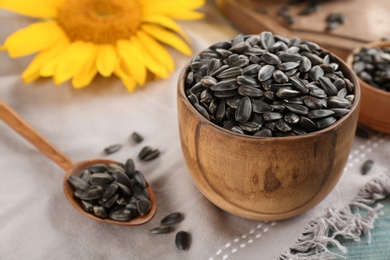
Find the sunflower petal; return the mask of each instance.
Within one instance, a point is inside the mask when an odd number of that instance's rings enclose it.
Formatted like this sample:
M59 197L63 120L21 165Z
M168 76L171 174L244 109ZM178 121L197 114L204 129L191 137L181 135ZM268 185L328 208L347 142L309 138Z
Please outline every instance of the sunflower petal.
M174 62L169 52L159 43L153 38L147 34L139 30L136 36L143 46L148 50L155 60L159 61L162 64L168 69L168 72L172 72L174 69Z
M118 56L114 47L114 46L107 44L103 44L98 46L98 52L97 56L96 65L98 72L102 75L106 77L109 77L113 72L118 62Z
M55 21L50 21L48 22L41 22L35 23L27 27L17 31L11 35L7 38L4 44L5 47L8 51L10 56L14 58L23 56L31 54L45 49L51 46L55 43L61 40L66 40L67 38L62 29L58 25Z
M28 83L34 80L38 77L39 77L42 66L54 57L60 54L69 44L69 40L65 40L67 41L61 41L58 43L47 49L42 51L36 55L29 65L24 71L22 74L22 78L23 78L25 83Z
M96 50L96 46L93 44L80 41L75 41L66 48L61 54L57 65L55 69L54 78L54 82L58 85L68 80L81 71L84 65L89 59L93 58L94 51Z
M158 26L152 25L147 25L145 24L141 26L141 30L147 33L151 36L160 41L166 44L171 46L186 55L191 55L192 53L191 49L189 47L179 36Z
M9 11L28 16L38 18L54 18L57 14L57 10L55 4L51 4L57 2L55 1L46 0L44 1L20 0L0 0L0 9L4 9Z
M173 31L177 33L182 37L188 42L191 42L191 39L189 37L179 25L172 19L166 16L162 15L149 15L151 16L146 16L142 18L143 22L150 23L164 27Z
M140 54L136 48L130 41L124 40L118 40L116 45L119 56L122 60L124 65L129 72L132 77L139 85L144 85L146 81L146 70L142 55Z
M96 67L96 61L98 53L98 48L95 47L91 58L87 59L83 66L79 72L75 74L72 80L72 84L74 88L82 88L88 86L91 82L97 73L98 71Z
M121 67L119 63L115 69L114 73L120 78L122 82L125 86L129 92L134 92L137 83L136 82L133 78L125 73Z
M169 16L173 18L179 19L186 20L200 19L204 17L204 14L192 10L200 7L204 5L205 1L203 0L191 1L173 0L159 1L153 0L155 1L151 1L144 5L144 13L146 16L150 15L161 14Z
M136 37L133 37L131 40L135 47L141 52L144 59L146 68L150 70L152 73L161 78L168 78L169 74L167 70L164 65L155 60L150 54L148 50L144 47Z

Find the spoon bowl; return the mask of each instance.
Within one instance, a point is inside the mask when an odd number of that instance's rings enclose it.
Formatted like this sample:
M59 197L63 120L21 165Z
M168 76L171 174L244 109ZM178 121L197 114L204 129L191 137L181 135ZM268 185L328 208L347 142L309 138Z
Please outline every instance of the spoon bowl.
M78 176L83 171L93 164L119 164L119 162L105 159L95 159L77 162L71 160L52 144L37 132L22 118L10 107L0 99L0 118L7 124L54 162L66 172L63 181L63 190L67 199L72 206L82 214L95 220L109 224L112 224L126 226L134 226L141 225L151 220L155 215L157 208L156 200L152 189L149 184L146 189L147 189L150 195L151 208L148 213L142 216L138 216L128 221L117 221L106 218L100 218L84 210L78 200L74 195L74 190L68 181L69 176Z

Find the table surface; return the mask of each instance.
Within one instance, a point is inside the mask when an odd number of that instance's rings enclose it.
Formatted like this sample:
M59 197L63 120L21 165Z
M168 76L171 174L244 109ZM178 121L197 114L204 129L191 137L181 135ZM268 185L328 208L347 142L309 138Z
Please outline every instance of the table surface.
M0 120L0 165L1 169L0 198L0 253L3 259L275 259L295 242L308 222L322 215L328 206L343 207L354 198L365 183L383 174L390 174L390 138L386 135L373 133L369 139L356 138L345 170L338 184L325 200L309 211L297 217L279 222L265 222L242 219L222 211L205 199L194 185L183 161L178 133L176 94L177 77L188 58L169 48L177 67L169 79L152 81L132 94L128 93L117 78L98 77L87 89L75 90L67 83L57 87L50 79L43 79L27 85L23 84L20 75L32 58L11 59L5 52L0 52L0 98L10 105L39 132L75 161L102 157L124 162L128 158L134 158L137 167L145 176L155 191L158 206L156 217L143 226L131 227L109 225L92 220L78 213L67 201L62 191L63 171ZM191 45L195 53L215 42L230 39L238 33L219 13L213 2L208 2L205 8L206 18L200 21L180 23L193 40ZM0 27L0 43L14 31L31 23L31 19L5 12L0 12L0 24L8 24ZM147 231L159 225L159 221L168 214L178 211L184 214L184 220L176 225L173 233L161 235L152 235ZM145 144L161 150L161 157L149 162L142 162L137 159L137 154ZM191 246L188 250L180 251L175 247L175 231L183 230L190 233ZM371 172L364 176L360 174L360 165L368 158L375 158L375 165ZM103 148L116 143L123 144L122 150L110 155L103 155ZM140 144L131 143L130 135L135 130L144 136L144 141ZM378 247L376 259L389 259L390 252L384 247ZM378 227L388 227L389 217L379 218ZM374 228L372 240L388 239L389 234L376 236ZM366 251L352 259L370 259L363 255Z

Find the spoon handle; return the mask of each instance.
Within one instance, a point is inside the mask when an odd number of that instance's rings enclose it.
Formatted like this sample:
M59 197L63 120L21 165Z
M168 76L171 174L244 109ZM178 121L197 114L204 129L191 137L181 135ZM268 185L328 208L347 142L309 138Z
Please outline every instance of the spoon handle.
M73 162L59 150L47 140L37 132L22 118L10 107L4 102L5 101L0 100L0 118L7 124L27 140L44 154L57 164L58 166L67 171L73 166Z

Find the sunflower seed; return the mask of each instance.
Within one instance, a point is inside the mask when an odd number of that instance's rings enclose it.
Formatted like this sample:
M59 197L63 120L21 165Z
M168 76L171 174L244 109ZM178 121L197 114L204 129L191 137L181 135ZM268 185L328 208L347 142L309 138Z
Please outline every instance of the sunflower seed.
M187 232L183 231L179 231L176 235L175 240L176 247L180 250L186 250L189 246L189 234Z
M236 89L232 90L222 91L218 91L214 92L214 96L220 98L227 98L234 97L238 95L238 90Z
M238 126L235 126L231 128L231 131L236 133L243 134L244 134L243 130Z
M89 200L100 199L102 196L103 192L103 188L100 186L93 186L95 187L91 187L84 191L83 191L79 194L79 198L82 200Z
M229 68L229 65L225 64L226 65L223 65L217 69L212 72L209 76L215 77L217 75L223 71Z
M285 83L289 81L289 79L286 75L285 73L280 70L275 70L273 74L273 78L276 82L281 83Z
M313 53L305 51L304 51L302 52L301 53L301 54L309 59L312 65L321 65L323 63L323 59L317 55Z
M133 196L139 200L148 200L150 199L150 195L147 189L144 188L137 185L134 185L133 188Z
M160 151L157 149L153 149L155 150L151 150L147 155L144 155L146 156L141 159L144 161L150 161L156 158L160 155Z
M333 84L329 78L322 76L320 76L318 80L321 86L327 94L329 96L336 96L337 94L337 89L335 85Z
M278 68L283 71L288 71L296 68L301 64L298 62L286 62L278 64Z
M207 89L203 90L200 96L202 102L206 102L207 103L211 102L214 98L213 91L210 89Z
M350 109L340 108L333 108L331 109L334 113L333 116L337 118L337 117L341 117L345 115L350 112Z
M319 119L314 122L316 123L318 128L321 129L325 128L331 125L337 121L338 120L334 117L324 117L326 118Z
M310 79L312 79L314 81L318 81L320 77L324 76L324 71L320 66L316 65L317 66L313 66L310 71L309 74Z
M292 54L296 54L300 52L300 51L299 47L295 46L293 46L289 47L286 51L287 53Z
M264 95L263 91L257 88L251 86L243 85L238 88L238 93L243 96L254 97L262 97Z
M107 209L113 206L114 204L117 200L119 196L119 195L120 194L116 193L107 200L105 201L102 200L98 202L102 204L100 205Z
M317 131L319 129L316 123L313 122L313 121L306 117L301 117L299 123L303 130L310 133L311 132Z
M161 221L161 225L165 226L170 225L176 224L177 223L183 220L183 215L179 212L174 212L164 217Z
M204 87L209 88L214 85L217 84L217 80L211 76L206 76L202 77L202 78L200 82Z
M128 176L135 172L135 165L133 159L130 158L126 160L125 165L125 172Z
M237 89L239 86L239 85L234 77L233 79L225 79L210 87L211 90L216 91L225 91Z
M98 173L105 172L107 170L107 166L104 164L95 164L90 166L89 165L88 170L92 173Z
M234 67L236 67L241 68L247 66L249 63L249 59L247 58L243 59L240 59L234 62L229 66L233 68Z
M273 46L275 42L275 40L273 34L271 32L263 31L264 32L260 33L260 43L263 48L267 50Z
M350 108L351 106L351 102L349 100L335 96L332 96L328 98L328 102L327 103L329 108Z
M302 60L298 68L299 71L302 72L309 72L312 66L312 64L310 60L306 57L304 57L303 55Z
M276 128L282 132L287 132L292 130L291 126L281 118L282 119L277 120L276 123Z
M246 122L249 118L251 114L252 109L252 105L251 101L249 97L246 96L242 98L241 99L235 113L235 117L236 121L241 122Z
M308 85L309 93L310 95L317 98L326 98L327 96L326 92L322 89L314 85L310 85L310 84Z
M114 195L118 189L118 185L114 183L111 183L103 192L102 197L102 201L106 201Z
M231 47L232 43L229 41L221 41L223 42L218 42L214 44L209 47L210 49L214 49L215 50L219 48L224 49L229 49Z
M261 56L261 60L270 65L276 65L280 63L281 63L281 62L280 58L276 55L272 53L268 52L266 52Z
M151 202L148 200L142 199L137 201L137 209L139 213L141 216L145 215L150 211L151 207Z
M258 131L252 136L265 137L272 137L272 131L269 129L262 129Z
M91 203L87 201L81 200L80 202L82 207L84 210L84 211L88 212L92 212L93 210L93 206L95 206Z
M89 186L88 182L84 179L80 177L76 176L69 176L68 180L72 187L77 190L86 190Z
M255 78L247 76L238 76L237 79L237 83L240 85L256 85L257 83Z
M308 117L311 119L317 119L326 117L334 114L335 112L331 110L325 109L318 109L316 110L312 110L308 112Z
M313 109L321 109L322 107L322 101L319 99L315 97L311 96L305 96L303 100L304 103L308 108Z
M295 90L293 90L282 88L283 89L279 89L276 93L276 96L279 98L283 99L293 97L295 97L301 94L299 91Z
M279 112L265 112L263 115L264 120L267 121L273 121L283 118L283 114Z
M204 117L208 120L210 120L210 117L206 109L200 105L196 103L197 104L194 104L195 109Z
M300 119L298 115L294 113L288 113L284 116L284 120L289 124L294 124L298 123Z
M160 227L156 227L149 230L149 233L154 234L164 234L169 233L173 231L173 228L170 226L158 226Z
M300 62L304 59L303 58L301 55L297 54L293 54L285 52L280 52L279 54L278 52L278 57L280 58L282 62Z
M96 216L100 218L107 218L107 213L105 209L101 206L96 205L94 206L93 207L93 211Z
M285 104L285 107L290 111L297 114L302 115L307 115L309 111L309 110L306 106L298 104Z
M105 172L106 173L95 173L91 175L89 182L92 184L98 184L96 185L102 184L106 184L111 182L115 179L111 175Z
M127 209L119 209L114 211L113 211L109 213L109 218L118 221L127 221L131 219L132 218L131 213L131 211Z
M238 43L232 46L229 50L235 53L237 53L241 54L245 52L250 48L251 48L251 45L247 42L242 42Z
M271 65L265 65L259 70L258 77L259 81L262 82L269 80L272 76L275 70L275 67Z
M251 122L247 121L249 122L243 122L239 124L239 127L245 131L250 132L254 132L258 131L261 127L261 125L255 122Z
M249 76L258 75L259 69L260 71L261 66L257 64L251 64L249 65L245 68L242 70L242 74L246 76Z
M306 85L304 81L298 77L294 76L289 78L290 81L297 90L302 93L305 94L309 92L309 90Z
M362 166L361 169L361 171L362 175L366 175L372 168L374 164L373 160L369 159L370 160L365 161Z
M252 103L252 108L253 112L258 113L262 113L269 112L273 111L273 110L272 106L267 103L260 100L253 100Z
M242 74L242 69L239 67L231 67L221 72L217 75L216 76L217 78L224 79L235 77Z
M104 151L105 154L110 154L114 153L118 151L122 148L122 145L120 144L113 144L115 145L111 145L105 148Z

